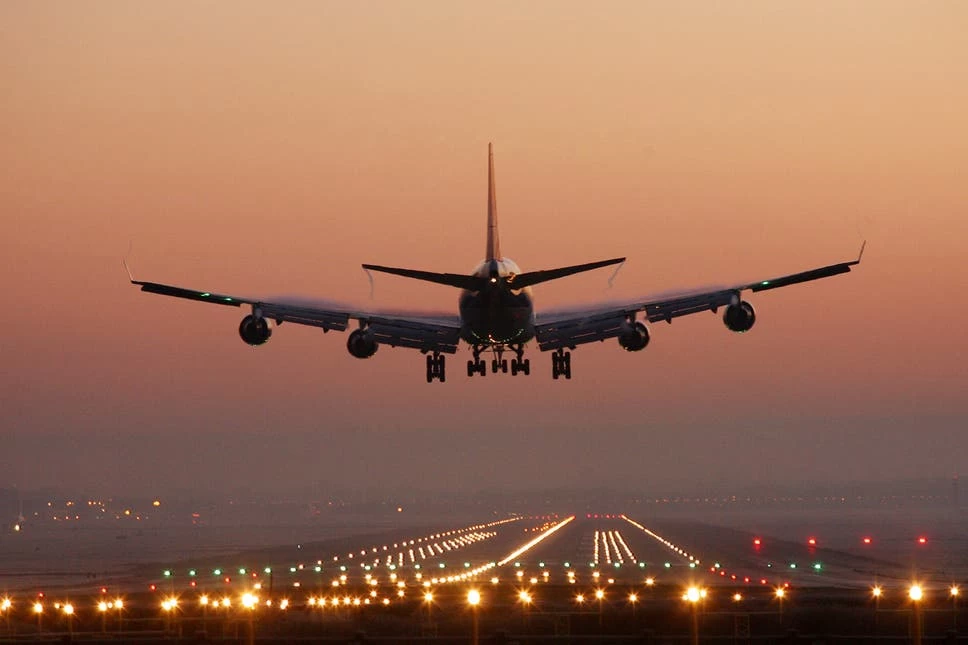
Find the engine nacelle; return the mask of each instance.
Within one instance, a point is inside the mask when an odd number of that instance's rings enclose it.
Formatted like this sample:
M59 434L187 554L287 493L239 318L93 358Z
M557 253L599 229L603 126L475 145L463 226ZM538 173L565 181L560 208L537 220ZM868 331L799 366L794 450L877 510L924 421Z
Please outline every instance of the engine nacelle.
M740 301L739 303L727 306L723 316L723 320L726 327L733 332L741 333L749 331L753 326L756 319L755 312L751 304L745 301Z
M642 322L637 322L632 325L626 325L627 329L622 332L618 339L620 346L627 351L640 351L646 347L650 340L650 336L648 328Z
M347 343L347 349L352 356L362 359L368 358L374 355L378 349L379 345L371 331L364 329L358 329L350 333Z
M264 318L251 315L247 315L242 321L239 327L239 334L243 341L251 346L258 346L267 342L271 336L271 328L268 321Z

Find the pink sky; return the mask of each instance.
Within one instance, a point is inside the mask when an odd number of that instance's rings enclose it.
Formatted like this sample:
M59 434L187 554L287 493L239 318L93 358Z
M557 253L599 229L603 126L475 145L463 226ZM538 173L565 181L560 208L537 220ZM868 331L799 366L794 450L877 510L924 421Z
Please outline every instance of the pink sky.
M84 444L108 436L148 443L168 434L245 432L275 437L285 454L326 454L322 462L305 462L349 478L373 458L384 482L434 483L392 468L403 449L447 486L484 486L506 454L537 469L532 480L518 470L496 478L517 486L569 483L582 462L581 477L626 485L648 470L660 481L724 481L941 475L959 471L966 444L965 243L968 239L967 4L956 2L773 3L448 3L8 3L0 4L0 218L0 259L8 317L0 342L2 430L22 450L0 454L0 468L24 484L23 463L42 459L27 435L70 436L74 449L49 449L33 481L95 483ZM262 349L246 348L235 333L242 312L142 294L127 285L119 261L133 241L132 264L139 278L245 295L308 295L367 304L364 262L446 271L470 271L484 251L487 145L494 141L503 251L526 271L623 255L630 258L610 293L605 271L538 287L537 308L771 276L852 258L865 237L869 253L855 274L751 297L759 324L746 336L732 335L709 313L654 327L649 349L629 355L614 342L578 348L572 383L552 382L549 357L531 349L532 377L468 379L462 375L464 352L451 359L449 382L427 386L419 353L385 348L367 362L349 357L343 335L284 325ZM456 309L456 291L380 275L375 284L378 305ZM607 448L625 453L618 462L588 453ZM141 471L131 467L111 481L124 486ZM220 470L209 485L237 476Z

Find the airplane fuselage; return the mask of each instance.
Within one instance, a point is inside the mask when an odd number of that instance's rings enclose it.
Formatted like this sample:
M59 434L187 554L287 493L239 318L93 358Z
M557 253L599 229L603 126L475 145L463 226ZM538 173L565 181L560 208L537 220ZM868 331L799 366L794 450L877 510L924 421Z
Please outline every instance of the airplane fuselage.
M513 289L513 276L521 273L517 265L510 258L483 261L474 271L474 275L488 279L485 287L477 291L463 290L458 301L461 321L461 337L470 344L475 346L516 345L522 344L534 338L534 312L530 286L517 290Z

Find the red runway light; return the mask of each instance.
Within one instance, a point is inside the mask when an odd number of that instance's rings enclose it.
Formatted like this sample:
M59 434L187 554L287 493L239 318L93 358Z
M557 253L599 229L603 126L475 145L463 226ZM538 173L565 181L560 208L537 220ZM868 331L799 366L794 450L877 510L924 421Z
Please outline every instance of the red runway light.
M812 537L809 537L807 541L809 546L816 546L817 542L816 538Z
M867 536L864 536L862 540L865 545L870 545L872 542L872 538Z
M754 538L753 541L754 546L760 546L761 544L761 539L759 538Z
M149 586L149 590L153 592L154 591L156 590L156 585L154 584L150 584Z
M920 536L918 539L918 543L923 545L927 543L927 538L923 536Z

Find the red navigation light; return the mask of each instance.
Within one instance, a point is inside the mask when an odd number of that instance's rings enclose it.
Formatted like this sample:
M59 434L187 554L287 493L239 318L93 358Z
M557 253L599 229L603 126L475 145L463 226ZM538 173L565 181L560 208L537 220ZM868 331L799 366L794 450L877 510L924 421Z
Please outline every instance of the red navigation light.
M918 541L919 544L923 545L927 543L927 538L924 536L920 536L917 541Z
M866 536L862 538L862 540L863 544L868 545L872 544L872 538L868 536Z
M45 593L41 591L42 592L38 592L37 596L39 597L37 598L43 598L45 597Z
M156 591L157 588L155 584L150 584L149 586L149 590L153 592Z
M190 586L194 588L195 587L197 586L197 582L194 580L193 579L190 583Z
M748 577L744 577L744 583L748 583L750 582L750 578L747 576Z
M809 546L816 546L817 542L816 538L812 537L808 538L807 542Z
M101 587L100 589L100 593L102 594L106 594L107 592L107 591L106 587Z

